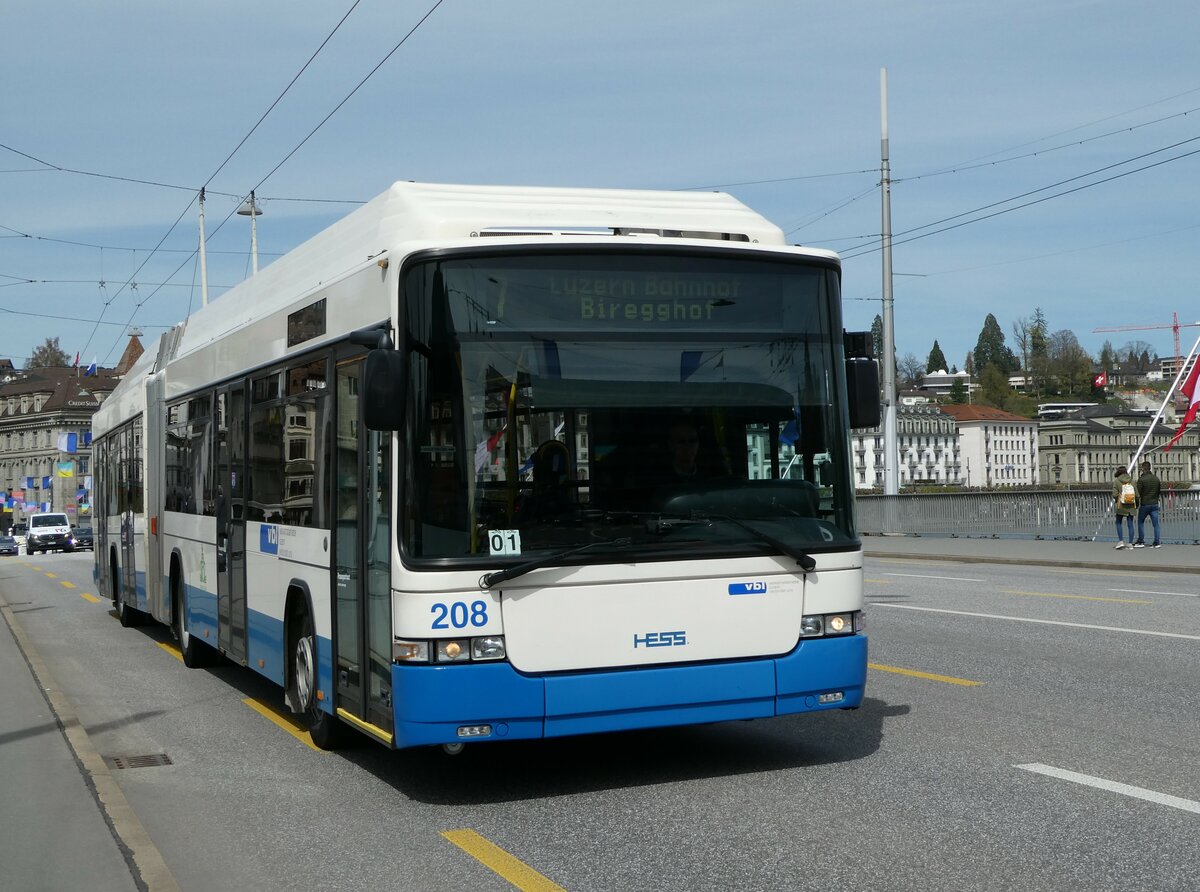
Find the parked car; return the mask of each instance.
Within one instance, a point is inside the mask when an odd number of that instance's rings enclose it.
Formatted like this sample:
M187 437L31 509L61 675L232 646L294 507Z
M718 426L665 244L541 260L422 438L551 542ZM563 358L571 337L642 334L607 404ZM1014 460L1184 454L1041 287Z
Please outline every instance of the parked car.
M23 522L14 524L10 533L16 540L20 547L24 547L26 543L27 531L27 523Z
M19 554L19 547L15 537L7 535L0 535L0 555L15 555Z
M77 526L73 530L74 547L78 550L90 550L94 551L94 539L92 526Z
M31 515L28 521L28 532L26 544L26 553L31 555L37 552L45 552L53 550L73 551L75 546L70 523L65 513L43 513Z

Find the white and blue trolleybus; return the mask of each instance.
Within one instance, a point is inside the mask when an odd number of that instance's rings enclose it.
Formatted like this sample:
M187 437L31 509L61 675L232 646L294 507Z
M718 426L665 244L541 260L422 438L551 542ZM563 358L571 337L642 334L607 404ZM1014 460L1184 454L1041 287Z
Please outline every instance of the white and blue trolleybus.
M535 738L773 716L861 704L866 672L861 543L856 532L849 430L879 421L878 379L868 335L842 330L837 255L785 244L781 230L726 194L398 184L193 314L150 346L94 417L96 579L126 625L150 618L172 626L188 667L224 657L274 680L320 746L333 748L351 727L393 748Z

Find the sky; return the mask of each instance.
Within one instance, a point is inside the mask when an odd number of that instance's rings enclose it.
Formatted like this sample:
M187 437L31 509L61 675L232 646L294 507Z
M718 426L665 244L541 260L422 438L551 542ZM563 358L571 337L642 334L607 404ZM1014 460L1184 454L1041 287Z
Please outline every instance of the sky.
M890 0L717 2L713 0L506 0L206 0L202 3L62 1L5 5L0 103L0 354L19 366L50 336L83 364L115 365L136 326L145 343L201 305L196 194L204 186L210 300L250 274L250 221L234 213L253 188L263 211L256 223L261 267L398 181L726 191L783 228L790 243L833 249L842 256L845 327L865 330L881 310L881 70L886 68L896 352L925 358L936 339L950 364L962 367L990 312L1015 350L1013 324L1041 308L1051 332L1070 328L1090 352L1139 340L1164 357L1174 353L1171 323L1177 313L1185 353L1200 333L1200 277L1196 270L1200 232L1200 7L1192 0L1149 0L1133 5L1102 0Z

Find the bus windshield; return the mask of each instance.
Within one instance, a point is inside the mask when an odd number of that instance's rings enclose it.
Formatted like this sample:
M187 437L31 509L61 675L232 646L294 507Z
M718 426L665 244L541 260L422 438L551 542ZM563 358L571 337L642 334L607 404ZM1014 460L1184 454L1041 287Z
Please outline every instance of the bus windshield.
M408 562L513 564L586 547L590 562L711 558L802 552L856 548L836 266L811 259L734 251L597 249L590 251L469 252L421 258L407 268L404 280L404 346L408 359L408 416L402 435L401 550Z

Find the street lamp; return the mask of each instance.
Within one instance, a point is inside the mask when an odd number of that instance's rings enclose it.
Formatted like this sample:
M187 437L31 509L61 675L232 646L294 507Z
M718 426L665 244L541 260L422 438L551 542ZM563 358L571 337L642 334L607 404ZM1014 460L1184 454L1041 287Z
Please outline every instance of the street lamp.
M262 210L256 203L254 190L252 190L246 202L238 209L237 214L243 216L250 216L251 222L252 273L256 275L258 271L258 256L256 226L256 217L262 214Z

